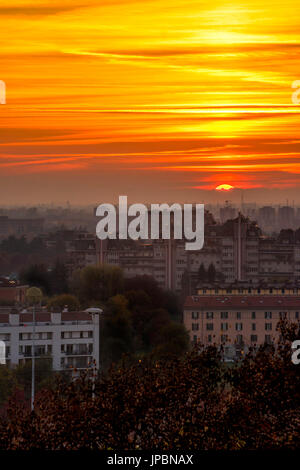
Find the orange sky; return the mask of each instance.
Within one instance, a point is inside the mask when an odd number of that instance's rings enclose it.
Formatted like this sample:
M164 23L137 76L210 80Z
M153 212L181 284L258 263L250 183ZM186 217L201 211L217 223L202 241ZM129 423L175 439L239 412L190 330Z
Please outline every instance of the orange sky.
M300 106L292 103L292 82L300 78L300 3L293 0L280 1L154 0L62 0L39 1L0 0L0 79L7 83L7 105L0 105L0 195L2 203L66 201L77 202L110 202L122 193L137 201L207 201L219 196L211 189L224 183L248 190L249 198L272 202L287 195L296 199L300 180Z

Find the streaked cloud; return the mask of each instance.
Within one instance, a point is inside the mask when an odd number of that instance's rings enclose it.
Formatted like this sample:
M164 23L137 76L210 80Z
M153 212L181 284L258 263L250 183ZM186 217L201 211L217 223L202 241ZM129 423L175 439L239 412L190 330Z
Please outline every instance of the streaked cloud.
M291 103L291 83L299 78L300 26L300 5L292 0L268 5L258 0L243 0L237 4L223 0L189 0L185 2L173 0L95 0L37 1L3 0L0 7L0 14L4 19L1 32L0 78L7 84L7 105L0 107L0 180L4 185L14 176L20 194L33 187L45 197L42 186L29 184L41 177L48 186L60 185L60 190L54 192L72 200L72 194L67 194L79 181L87 200L98 193L97 174L99 180L105 175L102 191L127 190L136 196L151 196L151 181L153 194L196 194L224 183L246 188L298 188L300 181L299 108ZM15 197L12 184L3 197Z

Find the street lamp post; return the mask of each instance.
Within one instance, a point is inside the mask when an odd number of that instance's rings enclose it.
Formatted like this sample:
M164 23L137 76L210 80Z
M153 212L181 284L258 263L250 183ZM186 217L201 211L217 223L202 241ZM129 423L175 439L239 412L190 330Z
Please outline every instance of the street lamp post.
M35 410L34 409L35 386L35 334L36 314L36 306L34 303L33 308L33 328L32 347L32 368L31 387L31 411Z
M34 409L35 387L35 342L36 320L36 305L40 302L42 298L42 294L41 290L35 287L27 289L26 295L28 302L33 305L33 321L32 344L32 366L31 389L31 411L35 410Z

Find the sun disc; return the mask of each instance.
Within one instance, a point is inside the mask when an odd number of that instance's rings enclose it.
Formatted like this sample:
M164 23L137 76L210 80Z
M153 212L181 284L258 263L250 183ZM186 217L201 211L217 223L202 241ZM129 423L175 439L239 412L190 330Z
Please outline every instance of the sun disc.
M229 184L222 184L218 185L215 189L219 191L229 191L235 188L233 187L235 186L233 186Z

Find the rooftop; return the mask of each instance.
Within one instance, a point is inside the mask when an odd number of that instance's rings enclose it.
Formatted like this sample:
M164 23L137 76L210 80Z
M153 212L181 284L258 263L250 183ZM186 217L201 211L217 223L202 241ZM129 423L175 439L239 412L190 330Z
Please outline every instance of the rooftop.
M80 312L63 312L58 314L61 315L61 322L77 322L79 321L92 322L92 314L87 312L82 311ZM58 315L50 312L36 312L36 323L51 323L51 315ZM29 323L33 323L33 315L31 312L27 313L17 313L11 313L14 315L19 315L19 324ZM9 323L9 313L0 313L0 323Z
M219 295L211 296L213 295L203 296L196 295L194 296L188 296L185 301L184 307L185 309L206 308L218 308L216 309L227 308L241 309L250 308L273 308L292 309L300 308L300 296L282 296L276 295L272 296L268 295L248 295L250 296L242 295L229 296L223 295Z

